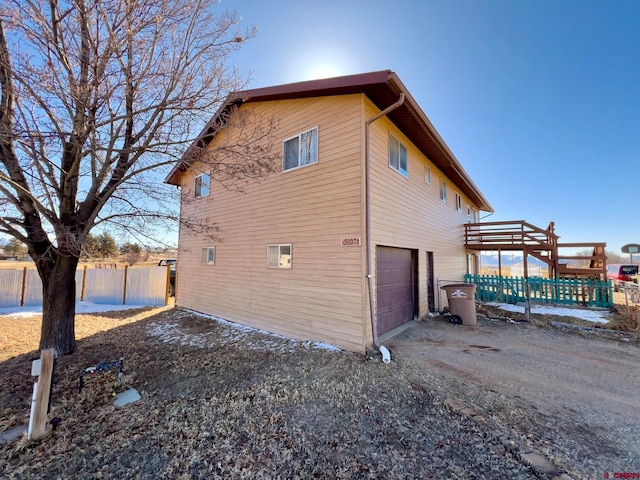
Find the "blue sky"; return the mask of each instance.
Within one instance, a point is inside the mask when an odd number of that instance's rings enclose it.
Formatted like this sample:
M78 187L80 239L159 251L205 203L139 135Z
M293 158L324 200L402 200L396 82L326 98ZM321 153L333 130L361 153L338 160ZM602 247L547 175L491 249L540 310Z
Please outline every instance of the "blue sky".
M544 229L553 220L561 242L607 242L607 249L619 254L621 245L640 242L638 182L640 163L640 1L538 0L442 0L348 1L222 0L220 7L241 13L245 26L256 25L259 34L231 58L243 74L251 73L250 89L322 77L389 69L396 72L496 211L488 220L525 220Z

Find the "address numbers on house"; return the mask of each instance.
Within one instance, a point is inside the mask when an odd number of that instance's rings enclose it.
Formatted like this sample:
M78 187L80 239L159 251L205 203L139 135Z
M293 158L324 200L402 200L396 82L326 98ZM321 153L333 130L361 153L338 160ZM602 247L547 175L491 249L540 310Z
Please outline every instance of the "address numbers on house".
M342 238L341 241L341 246L347 247L360 246L361 246L361 238L359 237L351 237L349 238Z

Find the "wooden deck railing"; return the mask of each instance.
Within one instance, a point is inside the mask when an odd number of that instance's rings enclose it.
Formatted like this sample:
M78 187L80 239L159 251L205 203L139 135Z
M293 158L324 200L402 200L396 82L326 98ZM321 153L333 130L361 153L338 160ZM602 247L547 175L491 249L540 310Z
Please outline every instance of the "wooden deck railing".
M530 224L524 220L508 221L465 224L465 245L469 250L500 251L508 250L515 251L523 251L524 257L525 269L527 264L526 258L530 255L546 263L549 267L549 276L554 277L589 277L606 279L606 266L605 243L558 243L559 236L555 234L553 221L545 230ZM593 249L593 254L589 256L568 256L558 254L561 248L584 248ZM587 264L576 264L576 259Z
M515 221L489 222L465 224L465 243L468 249L478 249L485 250L493 247L503 249L521 249L525 246L539 246L543 249L553 249L557 244L558 237L554 232L554 223L550 223L549 227L545 230L530 224L522 220Z

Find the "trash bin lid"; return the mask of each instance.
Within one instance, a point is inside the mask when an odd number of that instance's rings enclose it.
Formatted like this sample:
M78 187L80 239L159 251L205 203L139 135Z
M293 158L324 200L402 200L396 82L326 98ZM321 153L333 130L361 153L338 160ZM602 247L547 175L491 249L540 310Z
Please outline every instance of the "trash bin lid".
M440 287L441 289L450 288L465 288L476 287L476 284L470 283L459 283L455 284L450 284L444 285Z

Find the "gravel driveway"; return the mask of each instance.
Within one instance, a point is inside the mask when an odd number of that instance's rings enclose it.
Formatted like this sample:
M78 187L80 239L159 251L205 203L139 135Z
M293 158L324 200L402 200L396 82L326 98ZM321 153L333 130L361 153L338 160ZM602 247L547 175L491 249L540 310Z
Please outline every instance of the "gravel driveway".
M471 327L452 324L442 318L413 324L406 330L386 343L398 359L423 363L427 373L450 380L447 386L450 396L486 413L506 428L514 430L532 446L566 469L586 478L600 478L618 472L640 472L640 349L637 343L598 338L590 334L579 334L524 324L480 319L477 326Z

